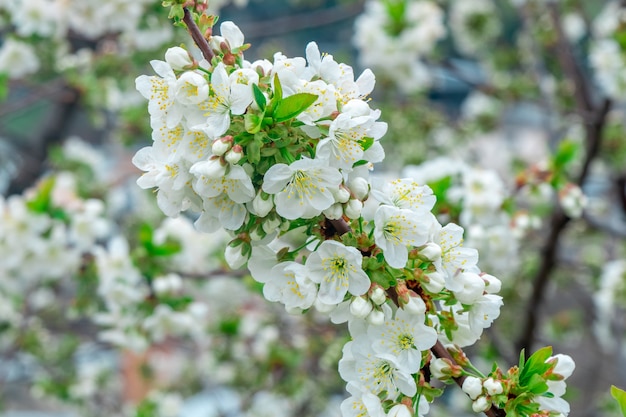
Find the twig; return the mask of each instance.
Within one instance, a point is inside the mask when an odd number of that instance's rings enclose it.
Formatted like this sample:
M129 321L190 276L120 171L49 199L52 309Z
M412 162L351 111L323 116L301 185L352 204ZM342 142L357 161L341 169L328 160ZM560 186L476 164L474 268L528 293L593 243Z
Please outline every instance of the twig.
M189 32L194 42L198 47L201 51L205 59L210 62L215 56L211 48L196 24L191 13L188 8L184 8L184 15L183 20L186 25Z
M605 121L611 106L611 101L606 98L596 110L591 99L589 81L585 78L572 53L571 46L566 40L560 21L558 10L555 4L549 4L549 9L557 35L557 41L556 52L559 63L566 76L574 83L576 110L578 114L593 114L595 117L585 117L586 143L586 155L581 170L576 179L576 184L582 186L588 174L590 165L597 155L600 148ZM539 308L543 300L545 289L557 264L556 255L560 242L560 238L570 220L557 203L550 219L550 231L547 238L542 247L542 256L539 269L533 280L533 290L525 310L526 318L517 345L518 349L531 350L539 313Z

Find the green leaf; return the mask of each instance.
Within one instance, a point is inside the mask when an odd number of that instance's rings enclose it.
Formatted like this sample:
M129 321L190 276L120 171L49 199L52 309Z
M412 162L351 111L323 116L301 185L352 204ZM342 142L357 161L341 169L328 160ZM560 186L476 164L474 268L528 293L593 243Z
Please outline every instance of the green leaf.
M184 12L183 5L181 4L176 4L171 7L168 17L169 19L173 19L182 20L184 17Z
M7 98L9 90L9 86L8 84L9 78L7 73L0 73L0 102L4 101Z
M530 392L534 394L539 395L546 393L549 388L546 382L543 377L539 374L532 374L529 381L527 385L526 391Z
M257 84L252 84L252 87L255 101L262 113L263 111L264 113L266 106L267 102L265 96L258 86Z
M38 213L44 213L48 212L51 208L51 194L54 187L55 181L55 177L49 177L41 182L38 187L37 194L31 200L27 201L26 206L32 211Z
M579 145L571 140L563 140L559 145L554 155L553 162L555 169L559 170L563 168L568 164L573 161L578 153L579 149Z
M248 161L249 162L253 164L259 162L261 156L260 152L262 145L260 141L258 141L255 137L255 140L251 142L247 145L245 154L246 154Z
M283 94L282 86L280 80L277 73L276 75L275 73L274 80L274 93L273 100L276 100L276 104L282 100Z
M552 346L548 346L538 350L529 357L525 364L523 369L520 374L520 383L522 386L526 386L532 381L533 375L542 375L551 368L552 365L544 362L552 355Z
M626 417L626 391L616 387L617 386L612 385L611 388L611 395L618 403L620 407L621 412L624 417Z
M298 93L285 98L280 101L277 105L273 115L276 122L281 122L289 120L297 116L309 107L317 100L318 96L310 93Z

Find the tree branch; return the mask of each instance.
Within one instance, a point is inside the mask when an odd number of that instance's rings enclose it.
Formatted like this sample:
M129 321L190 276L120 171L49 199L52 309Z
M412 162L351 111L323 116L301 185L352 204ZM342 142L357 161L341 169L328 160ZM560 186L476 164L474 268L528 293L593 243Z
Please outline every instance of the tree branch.
M198 47L201 51L205 59L210 62L215 56L211 48L196 24L191 13L188 8L184 8L184 15L183 20L186 25L189 32L194 42Z
M556 4L549 4L551 17L557 33L557 43L556 52L559 63L567 78L574 83L576 110L579 115L591 114L595 116L585 118L586 144L586 154L580 171L576 178L576 184L582 186L587 177L591 163L596 157L601 145L603 131L607 115L611 106L611 101L606 98L598 108L594 108L590 92L589 81L584 76L572 53L571 45L567 41L560 22L559 14ZM540 266L533 280L533 290L526 307L526 316L517 345L518 350L524 349L531 350L539 314L539 308L543 300L545 289L557 264L556 256L562 234L570 220L557 203L550 218L550 231L542 247Z

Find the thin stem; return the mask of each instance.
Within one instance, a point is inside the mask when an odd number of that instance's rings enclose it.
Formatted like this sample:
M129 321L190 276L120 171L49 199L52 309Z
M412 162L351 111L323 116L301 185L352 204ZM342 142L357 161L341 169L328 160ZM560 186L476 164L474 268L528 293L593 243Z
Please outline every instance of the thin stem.
M205 59L210 62L215 56L211 48L196 24L191 13L188 8L184 8L184 15L183 20L186 25L189 32L194 42L198 47L201 51Z

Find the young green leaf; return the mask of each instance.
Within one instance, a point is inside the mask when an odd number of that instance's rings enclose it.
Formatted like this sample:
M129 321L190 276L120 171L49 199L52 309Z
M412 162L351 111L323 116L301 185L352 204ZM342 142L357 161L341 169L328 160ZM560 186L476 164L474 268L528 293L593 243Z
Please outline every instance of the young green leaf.
M624 417L626 417L626 391L616 387L617 386L612 385L611 388L611 395L618 403L620 407L621 412Z
M275 73L274 80L274 95L273 100L276 100L276 102L280 102L282 100L283 94L282 86L280 80L277 73L276 75Z
M259 108L261 112L264 112L266 107L267 102L265 96L261 90L259 88L257 84L252 84L252 87L255 101Z
M274 120L277 122L281 122L289 120L297 116L309 107L317 100L318 96L313 94L305 93L298 93L285 98L278 103L274 112Z

